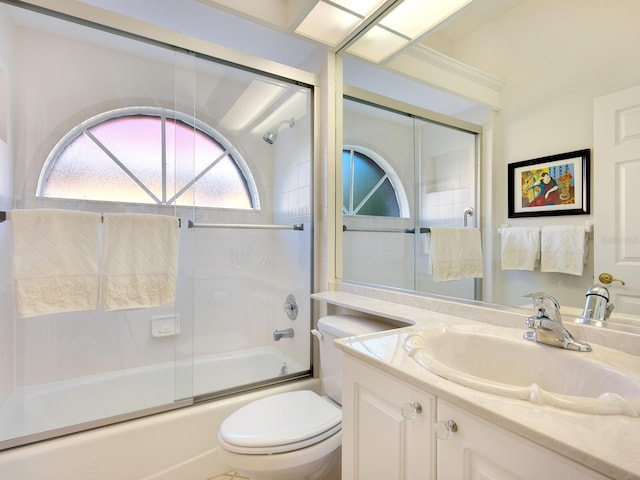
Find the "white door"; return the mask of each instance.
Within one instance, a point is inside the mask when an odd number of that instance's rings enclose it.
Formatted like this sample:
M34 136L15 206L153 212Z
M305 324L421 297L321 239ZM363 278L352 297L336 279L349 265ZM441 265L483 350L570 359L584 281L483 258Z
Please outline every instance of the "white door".
M640 213L638 209L640 205L640 86L632 88L594 99L594 140L592 185L594 189L594 271L597 281L600 274L607 273L623 282L615 281L608 286L617 313L640 314Z

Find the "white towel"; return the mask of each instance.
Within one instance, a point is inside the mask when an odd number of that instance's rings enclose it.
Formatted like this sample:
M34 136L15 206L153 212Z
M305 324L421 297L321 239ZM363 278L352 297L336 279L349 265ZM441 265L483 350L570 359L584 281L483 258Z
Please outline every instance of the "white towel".
M75 211L40 209L42 210L13 210L10 217L12 226L16 305L18 313L21 317L30 317L47 314L96 309L98 304L99 284L100 224L100 214Z
M556 272L582 276L585 259L586 235L586 231L584 226L549 226L542 227L541 236L541 272Z
M173 305L175 301L175 294L177 271L178 243L178 219L172 216L141 214L104 214L104 237L102 271L102 308L106 311Z
M483 265L480 230L473 228L443 227L431 227L430 269L435 282L455 280L470 278L483 278Z
M510 227L501 229L501 265L503 270L527 270L531 271L535 269L536 260L540 258L540 229L537 227Z

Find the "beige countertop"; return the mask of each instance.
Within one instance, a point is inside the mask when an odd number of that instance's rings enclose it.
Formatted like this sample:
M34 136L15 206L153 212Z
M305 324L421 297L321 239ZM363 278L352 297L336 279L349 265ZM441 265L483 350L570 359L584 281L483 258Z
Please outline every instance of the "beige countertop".
M408 305L341 292L327 292L313 295L314 299L352 310L391 319L394 323L411 325L384 332L338 340L336 345L346 353L410 384L420 388L510 431L611 478L620 480L640 479L640 418L623 415L598 415L579 413L482 392L460 385L432 373L421 366L404 351L403 346L408 336L417 333L425 328L446 325L487 323L485 318L495 318L479 308L477 317L466 310L462 317L460 310L444 308L454 313L446 313L426 309L421 306ZM495 322L511 329L526 331L523 327L509 325L512 321L507 316ZM560 351L569 355L580 355L580 352ZM606 346L592 345L596 349L607 350ZM634 340L623 336L625 340L639 342L636 335ZM555 348L540 344L541 348Z

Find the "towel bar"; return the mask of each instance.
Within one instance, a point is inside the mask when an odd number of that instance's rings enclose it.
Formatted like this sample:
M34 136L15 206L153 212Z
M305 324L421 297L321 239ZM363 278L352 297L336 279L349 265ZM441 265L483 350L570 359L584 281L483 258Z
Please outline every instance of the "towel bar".
M194 223L191 219L188 222L188 228L219 228L242 229L262 229L285 230L291 230L304 231L304 224L283 225L257 224L202 224Z
M400 233L415 234L415 228L397 229L369 229L365 228L349 227L343 224L343 232L347 231L358 232L383 233ZM419 227L419 233L430 233L430 228L428 227Z
M181 218L177 218L178 222L178 228L181 228L182 224L181 222ZM101 220L100 218L101 223L104 223L104 215L101 215Z
M7 220L7 212L5 211L0 211L0 223L1 223ZM178 226L180 229L181 225L181 220L182 219L178 218ZM104 220L104 218L102 215L101 217L101 222L105 221Z
M585 233L589 236L591 237L592 235L588 235L594 233L593 232L593 223L589 221L585 222ZM500 234L502 233L504 229L509 228L513 225L506 223L500 226L497 231L499 235Z

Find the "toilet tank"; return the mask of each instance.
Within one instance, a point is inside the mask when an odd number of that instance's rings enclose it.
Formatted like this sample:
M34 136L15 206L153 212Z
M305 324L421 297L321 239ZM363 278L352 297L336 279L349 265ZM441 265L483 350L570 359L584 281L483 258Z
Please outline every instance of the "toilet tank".
M348 315L331 315L319 318L317 330L322 334L319 338L320 356L320 377L324 393L336 402L342 405L342 351L333 345L335 339L392 329L394 327L385 322Z

